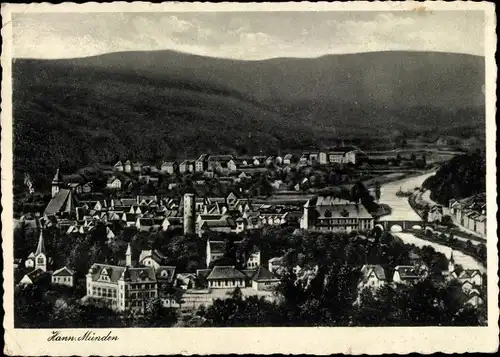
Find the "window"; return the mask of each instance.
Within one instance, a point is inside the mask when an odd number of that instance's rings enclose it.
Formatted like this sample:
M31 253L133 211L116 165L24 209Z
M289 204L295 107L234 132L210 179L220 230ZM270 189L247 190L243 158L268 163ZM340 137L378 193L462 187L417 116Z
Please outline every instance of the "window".
M41 256L37 258L37 263L40 264L44 264L44 258L45 257Z

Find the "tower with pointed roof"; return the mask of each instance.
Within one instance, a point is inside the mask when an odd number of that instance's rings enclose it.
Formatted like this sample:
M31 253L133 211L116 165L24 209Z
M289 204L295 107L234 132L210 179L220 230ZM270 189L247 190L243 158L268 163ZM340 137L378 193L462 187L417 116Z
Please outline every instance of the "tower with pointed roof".
M52 197L55 197L59 191L63 183L59 168L58 168L54 177L52 181Z
M448 270L450 274L454 272L455 268L455 263L453 255L453 250L451 250L451 253L450 258L448 264Z
M132 255L131 246L129 242L128 244L126 254L126 266L128 267L132 267Z
M38 243L37 248L34 255L35 257L35 270L38 269L45 271L47 270L47 258L46 253L43 236L43 230L42 227L40 230L40 234Z

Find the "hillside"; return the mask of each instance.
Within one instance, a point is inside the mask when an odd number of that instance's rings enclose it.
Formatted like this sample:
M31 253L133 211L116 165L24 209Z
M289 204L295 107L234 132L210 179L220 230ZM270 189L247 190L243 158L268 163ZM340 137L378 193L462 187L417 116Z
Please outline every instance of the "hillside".
M439 203L447 206L450 199L454 198L459 199L486 192L486 159L483 151L457 156L442 165L434 176L429 177L422 186L431 190L431 199Z
M196 155L203 151L213 152L258 153L335 144L342 139L351 139L368 146L385 144L401 135L467 132L468 137L484 137L484 100L481 90L484 79L484 58L475 56L440 53L386 52L327 56L311 59L275 59L260 61L240 61L203 57L167 51L115 53L94 57L66 60L15 60L13 64L13 82L15 165L16 172L29 171L35 179L46 177L59 164L69 170L79 166L129 156L134 159L159 161L164 158Z

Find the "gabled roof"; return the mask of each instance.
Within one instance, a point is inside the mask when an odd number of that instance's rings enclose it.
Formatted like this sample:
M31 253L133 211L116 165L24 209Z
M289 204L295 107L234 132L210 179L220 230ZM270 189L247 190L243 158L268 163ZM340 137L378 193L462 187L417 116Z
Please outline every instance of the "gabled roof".
M156 275L157 280L161 280L169 282L173 281L175 275L175 271L176 267L174 266L161 266L154 270Z
M40 269L36 269L36 270L30 272L25 275L34 283L39 280L47 276L47 274L44 270Z
M401 279L416 279L420 278L414 266L396 266L394 271L399 273Z
M380 265L363 265L361 272L365 278L368 278L372 272L374 273L378 280L386 280L386 277L385 272L382 266Z
M481 272L479 270L475 269L466 269L462 271L459 276L459 279L469 279L479 274L481 276L482 276Z
M73 271L66 267L64 267L59 269L54 272L53 272L52 276L73 276L75 273Z
M69 213L74 209L75 205L73 201L73 197L71 191L67 189L60 189L57 193L51 200L45 209L44 214L48 215L52 215L61 212Z
M279 281L279 280L274 274L264 267L260 265L255 274L251 279L257 282L266 281Z
M235 270L235 266L215 266L212 271L207 278L207 280L229 279L244 279L246 276L241 272L236 269Z

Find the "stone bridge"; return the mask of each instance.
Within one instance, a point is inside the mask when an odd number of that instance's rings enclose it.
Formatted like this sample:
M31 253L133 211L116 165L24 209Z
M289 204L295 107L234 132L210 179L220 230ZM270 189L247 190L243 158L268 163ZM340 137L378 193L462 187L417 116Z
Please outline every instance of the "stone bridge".
M384 231L391 231L394 227L399 226L401 229L401 231L406 231L411 230L414 226L418 226L422 229L426 228L425 227L425 223L421 220L388 220L386 221L381 221L375 222L375 226L380 226L382 227Z

